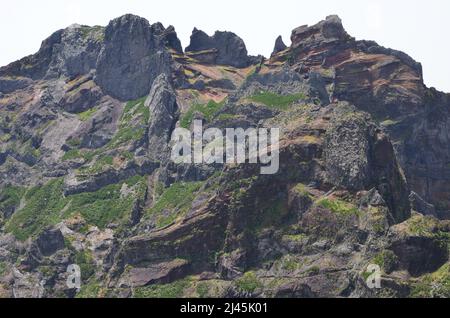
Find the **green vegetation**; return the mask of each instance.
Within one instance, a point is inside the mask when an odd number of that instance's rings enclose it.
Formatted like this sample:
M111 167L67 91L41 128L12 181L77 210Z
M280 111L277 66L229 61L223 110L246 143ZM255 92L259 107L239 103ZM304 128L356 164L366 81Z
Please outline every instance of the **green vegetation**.
M81 140L78 138L75 138L68 140L67 143L70 147L77 148L81 145Z
M254 102L263 104L269 107L282 110L286 110L290 106L301 99L305 99L305 95L303 93L299 93L290 95L281 95L270 92L265 91L261 91L261 92L248 98Z
M123 122L129 122L134 117L141 116L142 123L144 124L148 123L148 122L150 118L150 112L149 107L145 107L145 102L147 98L147 96L146 96L136 100L128 102L125 106L121 120Z
M6 223L6 230L14 234L19 239L23 241L29 237L35 235L45 229L47 226L56 224L60 221L64 207L67 205L63 197L62 189L63 179L55 179L44 185L35 187L29 190L25 195L26 203L25 207L21 210L15 213L10 220Z
M308 269L307 274L308 272L308 275L314 276L319 274L320 272L320 268L317 266L312 266L312 267Z
M97 159L93 165L89 167L85 167L79 170L80 174L81 175L94 175L102 172L106 170L106 168L111 166L113 165L114 157L108 155L104 155L97 158Z
M12 136L9 134L4 134L0 136L0 143L5 143L9 141L10 140Z
M158 227L163 227L175 221L177 217L184 215L188 211L197 191L198 191L203 184L203 182L179 182L172 185L164 191L158 199L156 203L147 213L151 216L156 216L156 223ZM164 210L170 210L168 215L164 215Z
M345 216L354 215L359 215L359 211L357 207L352 204L338 199L326 198L321 198L323 199L319 199L316 203L317 206L320 206L336 214Z
M207 298L209 294L209 287L208 283L204 282L199 282L196 287L196 291L200 299L201 298Z
M120 145L128 142L133 141L140 140L144 136L148 122L150 118L150 112L149 107L145 107L145 101L147 97L143 97L136 100L128 102L125 106L123 112L120 122L119 128L117 132L113 138L106 146L107 149L115 148Z
M25 189L20 187L10 186L6 186L0 193L0 213L6 211L10 209L14 209L20 205L21 198L22 198L25 193Z
M93 259L91 254L85 250L81 251L77 251L75 254L74 261L80 268L81 274L81 278L83 282L89 279L95 272L95 267Z
M82 157L80 151L77 149L72 149L68 151L63 155L62 160L65 161L71 160L75 159L80 158Z
M407 229L409 233L414 235L421 236L426 236L430 237L434 235L435 233L435 229L437 224L436 220L432 217L429 217L418 214L414 214L407 222L408 227Z
M96 281L92 280L86 284L82 284L80 292L76 295L76 298L98 298L100 293L102 289L101 285Z
M300 268L302 264L297 261L296 259L289 255L288 255L283 259L282 264L283 271L284 270L291 271L291 272L299 269Z
M134 290L133 297L136 298L179 298L183 296L184 290L190 286L192 281L189 277L185 279L179 280L169 284L160 284L142 287L137 288Z
M86 121L90 119L96 112L97 110L95 108L91 108L79 114L79 119L82 121Z
M390 269L394 267L394 266L397 262L397 257L393 252L389 250L385 250L376 255L372 261L375 264L381 266L379 267L386 271Z
M25 195L26 204L24 208L14 214L6 224L6 231L12 233L19 239L23 241L30 237L37 235L45 229L76 213L80 213L89 224L95 225L101 228L105 228L110 222L125 222L127 217L131 212L134 200L138 197L143 196L145 192L145 182L143 177L136 176L124 182L107 186L97 191L72 195L65 197L62 189L63 183L63 179L55 179L44 185L35 187L29 190ZM121 195L121 189L124 183L129 187L133 187L133 191L126 195Z
M195 112L199 112L203 114L204 115L206 120L210 121L217 112L223 107L225 103L225 99L217 104L215 101L211 100L206 104L196 104L192 105L188 111L182 116L180 122L180 126L187 129L189 128L192 122L193 118Z
M305 239L307 239L307 235L305 234L298 234L294 235L284 235L283 238L282 236L283 240L294 242L300 242L304 240Z
M434 297L439 298L446 298L450 297L450 264L447 263L434 273L423 276L420 280L413 284L413 288L410 295L411 297L424 298Z
M268 203L267 207L263 209L260 212L256 214L255 227L256 230L274 226L280 225L284 217L288 215L287 203L285 198L279 198L275 200Z
M106 227L109 223L117 221L126 221L123 219L131 213L134 200L138 197L144 195L145 187L141 177L136 177L124 182L129 186L137 186L136 193L135 195L129 195L125 196L121 194L122 183L115 184L107 186L95 192L87 192L67 197L70 203L67 212L70 216L76 213L80 213L87 222L96 226L102 229Z
M76 159L83 159L89 162L90 161L96 156L98 152L96 151L80 149L71 149L64 154L62 158L63 162L64 161Z
M247 272L241 277L235 281L236 286L243 291L251 293L255 291L257 288L261 288L262 284L254 272L250 271L248 272Z
M0 277L4 275L6 273L7 269L7 264L4 262L0 262Z
M309 192L307 186L301 183L299 183L292 189L296 192L302 196L310 198L312 198L312 196Z

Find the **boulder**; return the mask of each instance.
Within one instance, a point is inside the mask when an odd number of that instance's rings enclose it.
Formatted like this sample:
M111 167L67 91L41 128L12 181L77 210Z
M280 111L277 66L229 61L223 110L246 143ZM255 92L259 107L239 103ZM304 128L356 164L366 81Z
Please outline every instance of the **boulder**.
M47 229L36 239L36 244L40 251L43 256L51 256L59 250L65 247L64 241L64 237L59 229Z

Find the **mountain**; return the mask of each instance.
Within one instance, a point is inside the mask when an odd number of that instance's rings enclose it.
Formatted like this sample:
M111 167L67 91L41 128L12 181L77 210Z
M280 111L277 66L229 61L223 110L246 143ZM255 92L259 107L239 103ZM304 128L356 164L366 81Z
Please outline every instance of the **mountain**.
M279 37L270 58L248 55L244 41L232 32L217 32L212 36L194 28L189 45L184 51L174 29L130 14L112 20L107 27L74 25L56 32L43 42L38 52L0 69L0 295L4 297L438 297L450 297L449 247L450 225L450 95L424 86L421 65L405 53L385 48L372 41L357 41L347 33L337 15L311 26L302 26L292 31L290 47ZM200 164L178 163L171 161L171 137L176 128L190 128L197 119L205 128L281 128L278 173L260 174L261 164ZM71 263L81 269L81 289L68 285ZM379 268L381 289L370 285L374 266Z

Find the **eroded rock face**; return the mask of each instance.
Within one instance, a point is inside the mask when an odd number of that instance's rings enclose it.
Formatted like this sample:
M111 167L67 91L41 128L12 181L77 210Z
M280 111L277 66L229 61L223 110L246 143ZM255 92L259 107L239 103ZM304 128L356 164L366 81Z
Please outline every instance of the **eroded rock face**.
M190 45L186 49L187 53L199 54L204 53L208 58L207 62L211 64L228 65L236 67L245 67L251 64L252 60L249 58L245 44L242 39L232 32L226 32L216 31L212 37L209 36L204 32L195 28L192 33ZM202 52L204 51L210 51L208 52Z
M439 269L448 259L448 252L447 248L434 239L430 238L416 237L409 237L404 239L394 242L391 248L398 257L401 267L407 270L412 275L417 277L425 273L433 272Z
M137 287L156 284L161 283L166 284L174 281L185 276L188 271L189 263L185 260L177 259L173 261L155 264L145 268L133 268L127 273L128 277L121 278L123 280L121 284L127 284L128 286Z
M56 78L60 76L74 77L85 74L96 67L97 58L102 46L104 28L100 27L90 27L77 25L75 24L65 29L57 31L48 38L44 40L39 51L35 54L13 63L0 69L0 79L3 74L21 76L32 79L51 78ZM17 82L14 90L24 86L24 85Z
M299 27L292 32L292 45L288 48L278 37L271 59L249 57L242 39L230 32L217 32L212 36L195 29L185 54L174 29L130 14L111 21L107 27L71 26L52 35L36 54L0 69L0 294L12 297L115 297L164 296L164 290L176 291L184 297L396 297L446 295L450 224L442 219L448 210L449 96L423 86L421 65L405 54L367 41L357 41L347 34L339 18L333 15L315 25ZM176 127L190 127L195 119L202 120L204 128L280 128L279 169L274 175L260 175L260 164L176 164L169 159L171 134ZM368 288L365 279L369 265L377 263L383 271L381 291ZM79 264L83 272L81 292L66 286L68 264Z
M148 145L149 152L152 158L156 160L168 160L170 150L168 146L174 128L179 115L179 111L176 99L176 95L170 83L168 78L165 74L161 74L154 82L151 90L145 102L145 107L149 107L150 111L150 118L148 134L149 138Z
M105 30L105 36L104 45L98 59L97 66L97 74L96 81L104 91L112 96L122 100L133 100L147 94L154 80L158 75L167 71L170 67L170 58L158 41L157 36L148 21L142 18L131 15L125 15L125 16L112 20Z

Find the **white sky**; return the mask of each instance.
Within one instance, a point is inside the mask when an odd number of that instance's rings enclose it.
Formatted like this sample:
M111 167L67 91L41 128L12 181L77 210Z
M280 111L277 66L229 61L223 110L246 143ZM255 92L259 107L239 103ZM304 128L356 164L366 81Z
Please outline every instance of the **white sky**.
M0 0L0 65L5 65L26 55L36 52L42 40L58 29L63 28L73 23L92 25L106 25L111 19L127 13L132 13L146 18L152 23L159 21L166 25L174 25L184 48L188 45L189 37L194 26L210 34L217 30L226 30L234 32L244 39L250 54L270 55L276 37L281 34L286 44L290 44L290 34L292 29L303 24L313 24L323 19L330 14L338 14L342 19L347 32L358 39L376 40L380 45L404 51L423 64L425 83L450 93L450 43L449 39L450 23L450 1L446 0L260 0L162 0L155 1L138 0Z

